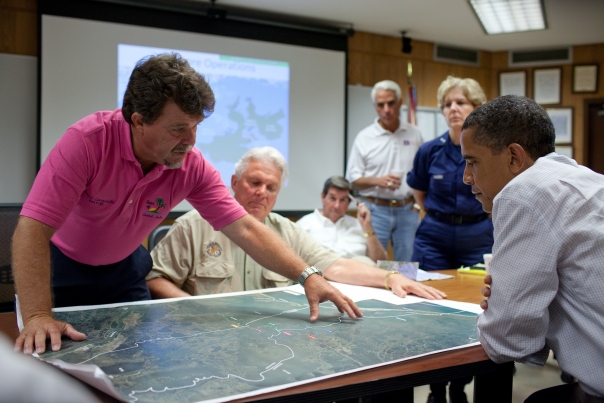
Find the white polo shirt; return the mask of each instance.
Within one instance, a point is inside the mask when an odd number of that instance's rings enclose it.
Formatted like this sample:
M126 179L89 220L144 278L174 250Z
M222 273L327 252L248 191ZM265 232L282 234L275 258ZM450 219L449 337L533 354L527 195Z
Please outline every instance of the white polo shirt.
M393 190L381 188L376 186L359 191L362 196L368 196L386 199L393 199L402 200L412 196L413 192L406 182L407 173L412 169L414 157L423 142L420 130L414 126L401 121L399 127L394 133L383 128L378 122L377 117L373 124L360 131L355 140L348 161L346 177L351 183L362 177L381 177L396 171L402 171L402 185L397 189Z
M346 214L334 223L328 218L323 215L318 208L312 213L304 216L295 223L306 231L316 242L322 246L332 250L339 255L346 258L352 258L356 256L367 256L367 240L364 235L361 225L357 219Z

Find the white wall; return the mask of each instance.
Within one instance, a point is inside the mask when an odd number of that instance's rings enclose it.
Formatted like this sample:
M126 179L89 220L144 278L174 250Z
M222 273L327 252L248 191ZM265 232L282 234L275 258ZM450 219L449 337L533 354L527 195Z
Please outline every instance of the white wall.
M0 53L0 203L22 203L29 192L36 174L37 128L37 58L32 56L13 55Z

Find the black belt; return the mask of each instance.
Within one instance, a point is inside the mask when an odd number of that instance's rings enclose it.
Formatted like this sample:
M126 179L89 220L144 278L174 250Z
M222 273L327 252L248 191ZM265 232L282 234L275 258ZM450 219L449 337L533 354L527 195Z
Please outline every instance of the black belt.
M427 214L439 221L447 223L455 224L476 223L488 218L488 214L486 213L481 214L477 215L463 215L447 214L441 213L437 211L432 210L428 210Z
M372 203L384 206L397 207L401 207L414 202L414 197L412 196L402 200L392 199L383 199L367 196L360 196L363 198Z

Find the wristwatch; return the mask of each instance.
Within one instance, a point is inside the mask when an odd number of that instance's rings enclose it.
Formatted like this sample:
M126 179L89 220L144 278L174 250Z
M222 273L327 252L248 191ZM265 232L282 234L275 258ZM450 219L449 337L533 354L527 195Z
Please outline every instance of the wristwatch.
M310 267L304 270L300 275L298 279L298 283L302 286L304 286L304 284L308 277L309 277L314 274L317 274L323 277L323 275L321 271L315 267L314 266L310 266Z

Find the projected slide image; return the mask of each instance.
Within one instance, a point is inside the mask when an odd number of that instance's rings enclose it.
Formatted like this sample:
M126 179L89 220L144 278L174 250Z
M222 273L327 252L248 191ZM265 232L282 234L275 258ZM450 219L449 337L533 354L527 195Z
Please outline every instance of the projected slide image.
M290 71L288 62L247 58L200 52L120 44L118 48L118 93L117 105L121 107L124 93L131 73L136 63L144 57L162 53L176 52L186 59L193 68L205 77L214 92L216 103L214 113L198 126L196 145L207 159L220 171L223 181L229 186L235 163L243 153L253 147L268 146L276 147L288 160L289 134L289 83Z

